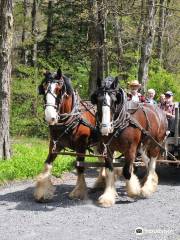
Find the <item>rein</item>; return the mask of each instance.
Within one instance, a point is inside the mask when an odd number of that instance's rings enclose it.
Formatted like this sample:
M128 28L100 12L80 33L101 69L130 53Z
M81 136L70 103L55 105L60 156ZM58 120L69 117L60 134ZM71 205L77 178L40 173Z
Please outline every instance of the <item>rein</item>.
M121 88L122 93L121 104L121 106L119 103L118 109L117 107L113 118L111 122L110 121L110 126L114 127L112 128L115 129L121 129L121 131L129 125L130 114L131 113L127 112L126 100L127 101L125 93ZM105 92L116 93L121 90L117 89L114 89L116 90L108 90ZM117 117L116 115L115 117L116 113L118 113Z

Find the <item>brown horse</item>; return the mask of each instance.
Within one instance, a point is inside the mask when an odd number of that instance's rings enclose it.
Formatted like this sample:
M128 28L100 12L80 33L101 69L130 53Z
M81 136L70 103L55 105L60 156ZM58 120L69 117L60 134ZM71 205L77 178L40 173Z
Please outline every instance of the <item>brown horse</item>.
M116 192L114 184L112 158L114 151L119 151L124 154L125 160L125 164L123 168L123 174L126 180L126 188L128 196L133 197L141 196L146 198L156 191L158 181L158 177L155 171L156 165L156 161L160 154L160 147L154 142L156 141L161 144L164 140L166 136L167 124L167 120L165 114L160 109L149 104L138 105L134 113L130 114L127 110L127 102L125 92L120 88L118 88L118 78L107 77L104 81L99 89L92 95L91 99L92 103L97 105L97 120L106 150L108 156L106 159L106 187L104 192L99 199L99 204L105 207L109 207L115 203ZM147 170L147 175L140 184L138 177L135 174L133 164L136 158L138 152L142 154L142 159L145 163ZM147 131L154 138L148 137Z
M72 149L78 153L85 154L86 150L91 143L95 143L97 141L95 127L96 123L95 118L95 114L92 104L87 105L81 101L77 93L73 89L70 80L66 76L62 75L60 68L54 76L50 73L46 72L44 80L39 87L40 94L44 94L45 106L45 119L49 125L50 131L50 136L49 153L47 158L45 162L45 168L43 172L39 175L37 179L37 183L34 195L37 201L42 201L53 198L54 189L51 180L51 176L52 164L57 156L57 152L59 152L66 147ZM77 167L77 182L74 190L68 195L72 198L86 199L87 195L87 191L84 175L84 167ZM78 161L84 161L84 157L80 156L76 156ZM99 177L98 183L103 178Z

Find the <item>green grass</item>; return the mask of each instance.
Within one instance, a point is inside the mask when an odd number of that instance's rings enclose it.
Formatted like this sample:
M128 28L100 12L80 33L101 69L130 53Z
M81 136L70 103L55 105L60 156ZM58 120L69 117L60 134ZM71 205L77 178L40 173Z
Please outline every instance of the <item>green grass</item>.
M1 183L13 180L26 179L30 179L38 175L42 171L44 163L48 153L48 142L40 139L34 138L17 138L13 140L12 148L13 154L12 159L8 160L4 160L0 161L0 183ZM53 165L53 175L59 177L63 172L72 170L73 166L73 162L75 158L70 156L58 156L55 161Z

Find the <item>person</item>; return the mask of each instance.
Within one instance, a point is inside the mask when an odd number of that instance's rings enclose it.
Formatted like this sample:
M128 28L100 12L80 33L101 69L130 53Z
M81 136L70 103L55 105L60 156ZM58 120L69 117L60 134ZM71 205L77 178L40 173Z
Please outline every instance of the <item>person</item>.
M144 96L142 96L139 92L139 88L140 90L141 84L136 80L134 80L130 82L129 85L130 92L127 94L128 100L128 101L132 100L130 101L137 102L143 102L145 101Z
M165 97L164 102L161 106L160 108L165 112L167 117L168 123L168 128L170 131L170 136L174 136L175 128L175 104L173 102L173 95L172 91L168 91L165 93Z
M161 109L163 104L164 104L165 100L165 94L161 94L159 100L158 105Z
M147 93L147 97L145 101L145 102L154 105L152 104L156 104L158 103L154 100L155 94L156 93L154 89L148 89Z

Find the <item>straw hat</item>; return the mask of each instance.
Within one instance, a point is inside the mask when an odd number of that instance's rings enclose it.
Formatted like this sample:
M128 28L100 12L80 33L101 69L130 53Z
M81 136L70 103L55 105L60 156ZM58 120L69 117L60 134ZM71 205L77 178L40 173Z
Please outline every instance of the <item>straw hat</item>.
M131 86L135 86L140 87L142 85L137 81L139 80L134 80L130 82L129 83L130 88Z

